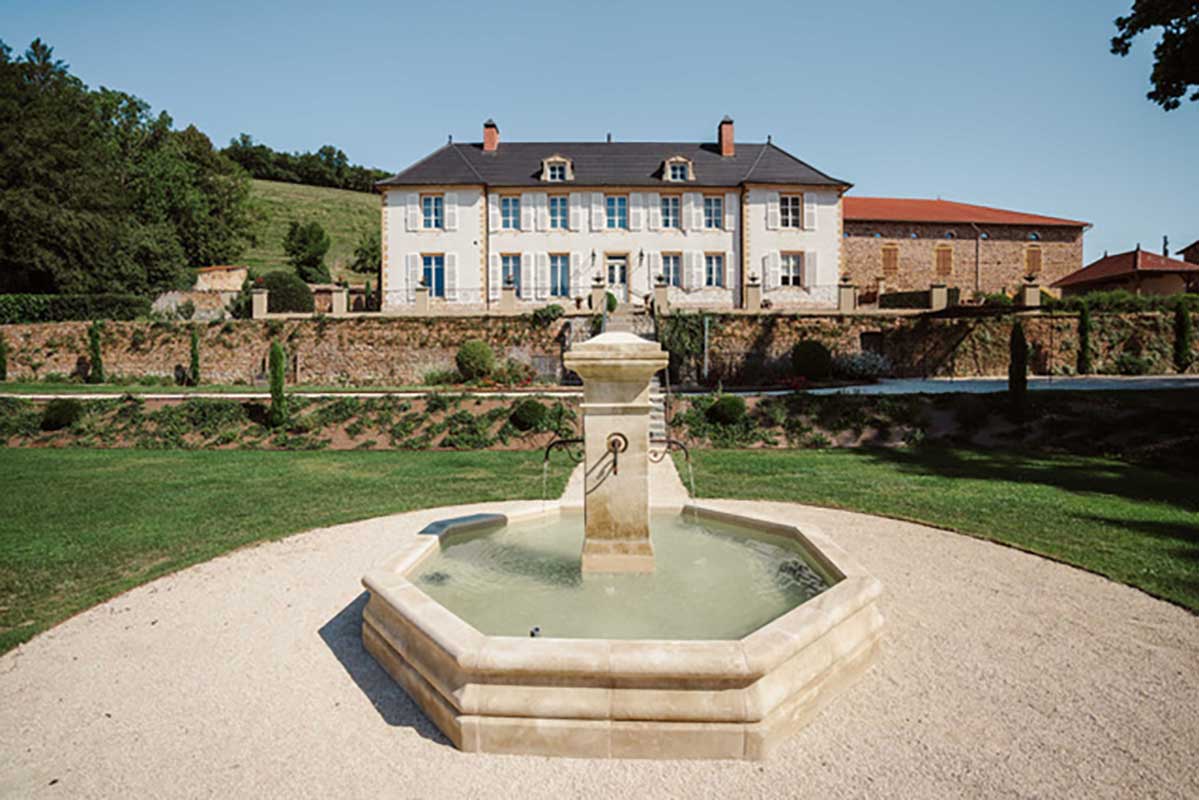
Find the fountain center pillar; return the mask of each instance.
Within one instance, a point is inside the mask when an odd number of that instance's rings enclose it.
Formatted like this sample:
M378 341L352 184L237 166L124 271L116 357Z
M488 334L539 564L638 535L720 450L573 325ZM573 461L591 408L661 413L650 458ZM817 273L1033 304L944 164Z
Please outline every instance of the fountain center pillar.
M654 374L668 365L668 355L658 344L626 332L607 332L571 348L564 357L565 366L579 374L584 383L583 422L585 457L584 509L585 535L582 557L582 572L649 572L654 570L653 550L649 534L649 458L650 382Z

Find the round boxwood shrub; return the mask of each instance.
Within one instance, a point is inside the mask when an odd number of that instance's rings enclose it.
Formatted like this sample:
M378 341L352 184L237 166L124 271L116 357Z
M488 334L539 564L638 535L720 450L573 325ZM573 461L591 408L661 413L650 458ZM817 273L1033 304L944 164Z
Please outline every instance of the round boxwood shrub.
M793 371L797 375L813 380L823 379L830 376L832 368L832 358L830 352L826 346L816 340L803 340L795 345L791 353Z
M488 376L493 371L495 364L494 354L487 343L478 339L473 339L465 342L460 346L456 356L456 366L463 379L467 381L480 379Z
M741 423L745 419L747 412L746 402L742 397L734 395L720 395L707 410L705 415L709 422L722 425L733 425Z
M263 286L268 292L268 311L272 313L310 313L314 311L314 301L312 292L306 283L293 273L281 270L268 273L263 278Z
M606 293L606 304L608 313L612 313L616 311L618 306L618 298L610 291Z
M525 432L536 429L544 423L547 411L544 405L533 399L524 399L515 406L509 417L511 423L518 431Z
M58 398L50 401L44 408L41 423L41 429L45 431L53 431L67 428L74 424L82 415L83 407L80 401L67 398Z

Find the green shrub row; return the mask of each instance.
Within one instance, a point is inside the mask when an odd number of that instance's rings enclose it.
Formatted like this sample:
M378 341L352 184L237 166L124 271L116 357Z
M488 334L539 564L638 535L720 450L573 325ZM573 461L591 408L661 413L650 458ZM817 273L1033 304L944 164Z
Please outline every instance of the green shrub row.
M931 307L931 292L927 290L913 291L884 293L880 296L878 302L878 307L882 309L926 309ZM951 307L959 304L961 291L956 287L951 287L947 289L948 303Z
M0 324L10 324L86 320L130 320L149 315L151 308L150 300L136 295L117 294L73 295L1 294L0 299Z
M1199 295L1192 294L1178 295L1140 295L1124 290L1095 292L1058 299L1054 297L1042 305L1049 310L1068 311L1079 311L1084 307L1101 312L1125 312L1170 311L1180 305L1193 312L1199 310Z

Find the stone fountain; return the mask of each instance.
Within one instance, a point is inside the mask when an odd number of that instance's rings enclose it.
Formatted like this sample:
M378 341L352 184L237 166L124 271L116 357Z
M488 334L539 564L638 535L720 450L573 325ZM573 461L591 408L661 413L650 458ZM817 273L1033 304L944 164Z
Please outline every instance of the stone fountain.
M881 586L823 533L751 504L656 505L650 490L649 384L654 373L667 365L660 346L623 331L603 334L570 349L564 363L583 378L583 518L555 502L515 504L496 513L450 516L414 534L405 548L362 580L371 597L363 613L363 644L455 745L465 751L599 757L760 759L871 666L884 624L877 607Z

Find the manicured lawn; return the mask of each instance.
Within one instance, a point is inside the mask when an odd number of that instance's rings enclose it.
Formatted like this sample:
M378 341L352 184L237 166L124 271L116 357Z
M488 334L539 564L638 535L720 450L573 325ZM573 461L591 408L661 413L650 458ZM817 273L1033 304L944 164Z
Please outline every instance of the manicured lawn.
M697 493L703 497L764 499L820 505L923 522L1007 544L1087 569L1199 612L1199 473L1172 474L1104 459L1072 456L1027 456L1011 453L929 448L905 449L799 451L715 450L693 452Z
M0 449L0 652L6 651L69 616L146 581L250 543L274 539L311 528L445 504L541 497L540 454L521 452L288 452ZM551 471L549 490L555 498L563 490L569 469L562 459Z

